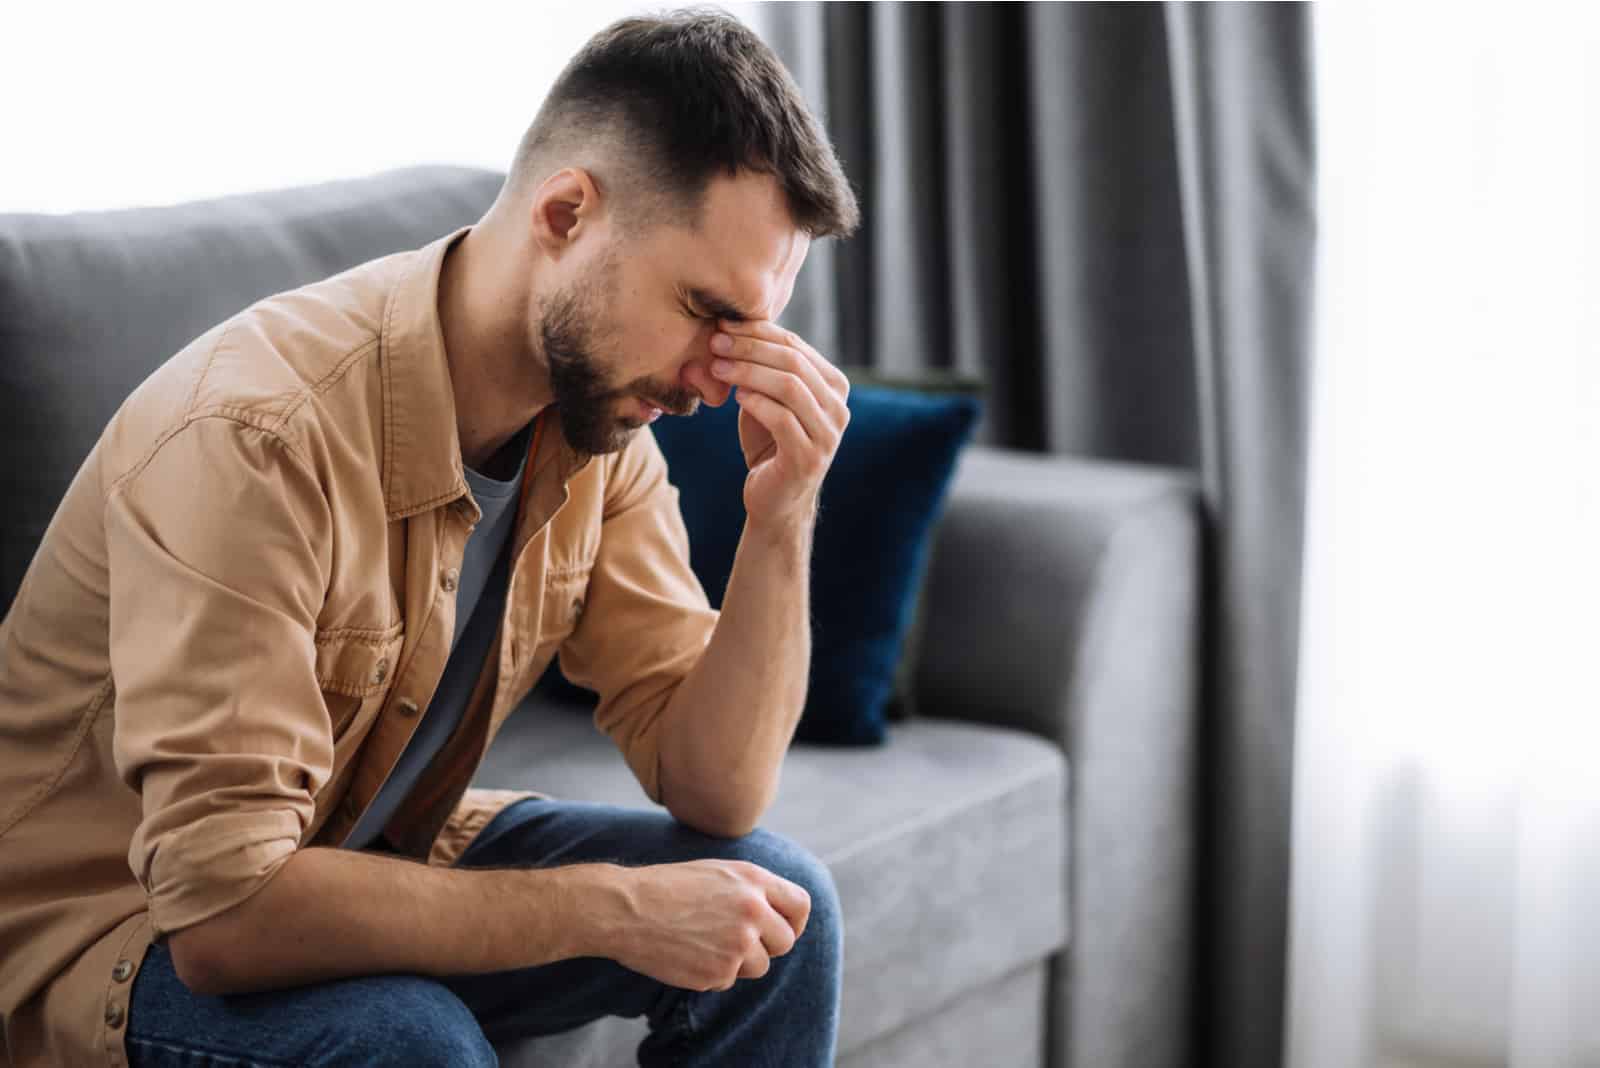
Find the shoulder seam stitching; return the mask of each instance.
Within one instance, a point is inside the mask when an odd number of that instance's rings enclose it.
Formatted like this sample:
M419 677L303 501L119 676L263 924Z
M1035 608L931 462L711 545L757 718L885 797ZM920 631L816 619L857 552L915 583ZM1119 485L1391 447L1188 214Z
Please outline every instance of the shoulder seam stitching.
M271 427L262 425L260 413L232 406L219 405L189 413L180 423L161 435L144 456L128 470L114 480L104 495L107 501L125 485L142 473L166 444L184 430L203 419L218 418L259 431L281 446L302 471L317 481L314 467L294 443Z

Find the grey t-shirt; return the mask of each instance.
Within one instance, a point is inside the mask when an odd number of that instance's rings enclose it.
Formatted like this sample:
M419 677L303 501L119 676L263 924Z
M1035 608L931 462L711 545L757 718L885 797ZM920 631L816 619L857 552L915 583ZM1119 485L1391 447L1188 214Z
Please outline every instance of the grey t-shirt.
M532 422L502 447L520 458L515 472L505 481L491 479L469 467L464 469L465 478L483 515L466 542L457 587L457 607L451 651L436 692L389 778L343 844L346 849L388 848L381 831L460 722L501 620L510 570L509 544L516 517L517 501Z

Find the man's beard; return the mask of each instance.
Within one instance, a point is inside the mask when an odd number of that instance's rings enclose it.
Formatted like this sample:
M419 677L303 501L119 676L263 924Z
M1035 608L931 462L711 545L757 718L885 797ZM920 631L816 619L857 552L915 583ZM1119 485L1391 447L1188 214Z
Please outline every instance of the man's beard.
M645 377L619 388L611 385L595 352L597 312L590 301L581 299L570 289L547 300L541 310L539 333L563 436L574 450L591 456L621 450L643 423L628 423L614 412L617 405L631 396L642 396L646 401L674 414L691 414L698 407L698 395L684 387L665 390Z

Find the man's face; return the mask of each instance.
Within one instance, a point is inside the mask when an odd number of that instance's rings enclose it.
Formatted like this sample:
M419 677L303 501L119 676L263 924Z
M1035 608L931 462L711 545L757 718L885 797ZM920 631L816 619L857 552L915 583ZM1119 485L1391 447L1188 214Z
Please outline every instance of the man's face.
M569 283L538 300L530 320L536 350L543 353L563 434L573 448L594 455L621 450L636 431L660 414L692 415L702 399L716 407L725 402L732 388L711 376L709 343L717 318L776 319L787 304L810 240L790 222L777 182L767 176L742 173L736 178L717 177L708 185L698 231L665 222L629 239L613 239Z

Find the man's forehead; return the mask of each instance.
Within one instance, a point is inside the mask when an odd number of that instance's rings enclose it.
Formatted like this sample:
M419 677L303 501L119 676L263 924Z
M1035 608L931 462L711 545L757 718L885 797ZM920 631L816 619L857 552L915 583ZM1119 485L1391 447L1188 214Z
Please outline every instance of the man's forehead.
M771 318L786 304L809 244L809 236L794 226L775 181L757 181L748 176L737 179L724 179L710 183L698 229L691 234L698 254L680 260L681 288L703 313L736 321Z

